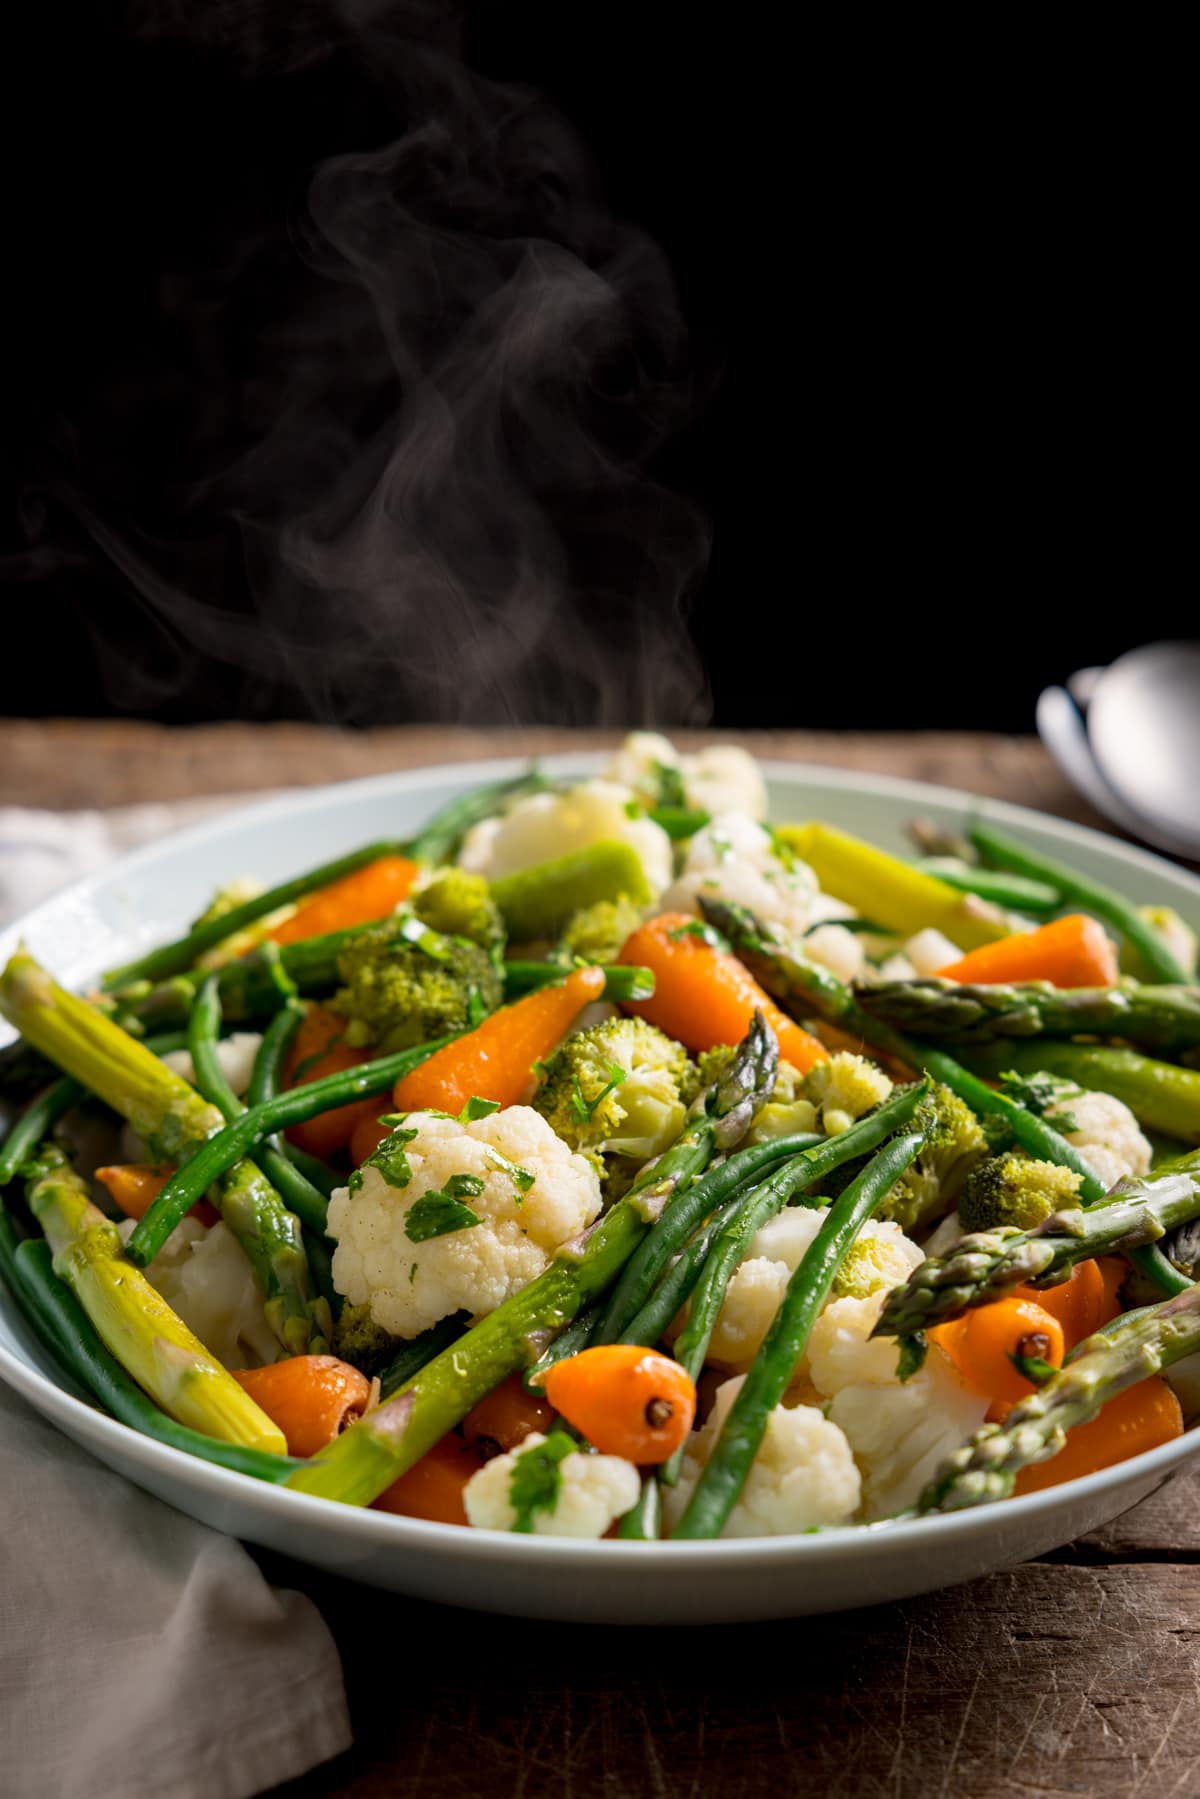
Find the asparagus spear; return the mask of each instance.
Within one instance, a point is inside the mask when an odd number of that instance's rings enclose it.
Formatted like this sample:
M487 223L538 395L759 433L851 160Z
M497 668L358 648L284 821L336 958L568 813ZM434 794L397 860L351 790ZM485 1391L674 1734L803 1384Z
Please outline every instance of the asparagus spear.
M890 1293L875 1329L875 1335L908 1335L1000 1297L1026 1281L1050 1286L1066 1278L1074 1264L1116 1250L1154 1242L1177 1225L1200 1215L1200 1156L1199 1152L1171 1171L1155 1177L1124 1179L1101 1205L1056 1212L1030 1232L1004 1228L967 1235L943 1257L928 1257L902 1286Z
M843 1259L862 1227L916 1156L924 1140L924 1132L909 1132L891 1139L836 1201L791 1279L775 1319L734 1401L717 1442L672 1536L676 1539L704 1539L719 1536L740 1493L763 1440L771 1413L782 1400Z
M1139 953L1154 980L1187 985L1190 976L1155 928L1121 894L1033 850L985 824L977 824L970 832L970 840L984 862L1030 879L1044 881L1058 888L1065 904L1080 905L1116 928Z
M1111 987L1060 989L1042 981L1008 985L963 985L935 978L858 985L855 990L859 1006L869 1015L901 1031L955 1045L985 1042L999 1038L1068 1037L1080 1034L1119 1037L1159 1051L1179 1051L1200 1044L1200 986L1122 984Z
M1063 908L1063 896L1059 890L1045 881L1028 879L1019 875L983 868L953 856L931 855L920 860L917 865L922 871L936 876L959 891L972 893L1007 910L1047 918Z
M110 1352L170 1416L186 1426L223 1440L274 1453L285 1453L284 1435L195 1337L146 1278L126 1258L117 1229L90 1201L84 1181L69 1168L62 1151L49 1144L29 1169L26 1196L31 1210L41 1223L54 1259L54 1271L67 1283Z
M0 977L0 1008L32 1042L128 1120L147 1143L155 1160L188 1163L224 1125L223 1114L96 1007L60 987L26 952L18 951ZM247 1256L264 1297L266 1314L282 1345L293 1354L326 1348L331 1331L328 1305L312 1292L299 1225L265 1177L251 1163L227 1164L213 1196Z
M1069 1363L1011 1411L1002 1423L984 1425L964 1447L950 1456L921 1497L921 1512L957 1510L1010 1497L1020 1469L1057 1455L1070 1428L1092 1421L1109 1399L1200 1348L1200 1289L1198 1285L1132 1319L1110 1335L1096 1334L1081 1344Z
M1200 1143L1200 1071L1153 1059L1128 1048L1088 1043L1038 1040L1030 1043L1002 1043L962 1051L963 1059L974 1072L988 1079L997 1079L1011 1070L1027 1076L1045 1072L1073 1082L1079 1087L1103 1091L1118 1097L1128 1106L1143 1127L1189 1143Z
M346 1503L367 1504L409 1468L499 1382L540 1354L546 1333L557 1333L611 1283L671 1193L696 1180L717 1152L731 1148L745 1132L756 1110L773 1091L779 1047L767 1023L757 1014L731 1066L696 1100L680 1138L640 1175L633 1188L577 1240L561 1249L544 1273L478 1323L461 1341L437 1357L398 1392L290 1478L289 1487Z

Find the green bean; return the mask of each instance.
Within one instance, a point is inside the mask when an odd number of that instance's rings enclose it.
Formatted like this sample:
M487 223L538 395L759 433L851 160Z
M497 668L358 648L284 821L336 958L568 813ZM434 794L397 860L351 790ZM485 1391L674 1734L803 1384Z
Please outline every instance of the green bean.
M293 1459L221 1441L174 1421L161 1411L135 1383L105 1347L73 1294L54 1272L50 1246L41 1238L20 1242L11 1258L13 1295L70 1377L104 1406L118 1421L175 1449L202 1458L226 1469L279 1485L300 1465Z
M1017 874L983 868L953 858L933 856L918 861L917 866L924 872L936 875L945 883L961 891L972 893L1006 909L1039 917L1048 917L1062 908L1063 896L1060 890L1046 881L1030 879Z
M468 1314L460 1312L435 1323L402 1347L380 1375L381 1401L390 1398L399 1388L463 1335L467 1328Z
M571 969L564 963L540 961L509 961L504 964L505 998L509 1000L540 987L562 981ZM601 998L609 1002L638 1001L652 997L655 989L654 974L647 968L636 966L612 965L603 967L605 983Z
M716 1212L676 1257L656 1285L646 1303L621 1333L619 1342L652 1346L660 1341L664 1332L694 1288L717 1236L742 1203L744 1193L740 1190Z
M546 1374L556 1363L573 1355L587 1347L593 1331L603 1312L603 1301L598 1301L582 1310L559 1332L531 1365L523 1373L523 1384L528 1392L540 1395Z
M891 1139L835 1202L794 1274L770 1329L730 1409L717 1442L672 1536L680 1540L710 1539L719 1536L741 1492L765 1434L773 1410L781 1402L843 1260L862 1227L920 1151L925 1139L924 1132L909 1132Z
M623 1540L657 1540L661 1535L661 1488L655 1472L651 1471L643 1476L640 1496L635 1506L620 1519L617 1530L617 1537Z
M982 858L995 866L1033 880L1046 882L1060 889L1064 903L1081 905L1115 928L1141 954L1152 980L1186 985L1192 978L1187 969L1180 963L1158 931L1142 917L1135 906L1116 891L1081 874L981 823L971 828L970 840Z
M71 1077L63 1076L31 1101L14 1123L0 1150L0 1190L7 1186L16 1176L24 1162L50 1133L59 1119L85 1096L85 1089Z

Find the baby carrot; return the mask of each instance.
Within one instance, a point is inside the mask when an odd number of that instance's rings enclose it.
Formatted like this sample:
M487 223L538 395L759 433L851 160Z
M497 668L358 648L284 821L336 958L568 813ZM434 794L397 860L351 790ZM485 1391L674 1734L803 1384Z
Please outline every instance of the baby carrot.
M301 1355L251 1370L233 1371L233 1376L285 1435L289 1454L307 1458L326 1446L366 1410L370 1397L370 1384L360 1371L331 1355Z
M606 978L601 967L589 966L573 970L560 984L539 988L488 1017L475 1029L449 1043L400 1080L393 1091L396 1110L440 1109L456 1114L475 1096L506 1106L522 1102L532 1084L534 1063L547 1057L567 1033L581 1009L602 995Z
M466 1415L461 1426L466 1441L477 1448L484 1457L512 1450L534 1431L548 1433L554 1422L555 1410L544 1398L527 1390L522 1375L518 1373L509 1376Z
M979 1394L998 1402L1016 1402L1032 1393L1034 1384L1018 1372L1011 1359L1015 1355L1040 1360L1056 1368L1061 1367L1065 1350L1063 1326L1037 1300L1009 1295L928 1331L928 1337L950 1356L966 1384Z
M687 1439L696 1414L696 1388L688 1372L670 1357L634 1344L613 1344L591 1347L554 1364L545 1375L544 1389L548 1402L600 1452L620 1456L641 1465L665 1464Z
M653 998L625 1006L697 1052L742 1041L755 1011L761 1011L778 1036L780 1055L802 1073L829 1056L822 1044L779 1010L736 956L713 945L702 922L684 913L665 913L640 926L626 942L618 958L621 963L648 966L656 977Z
M1044 980L1059 988L1110 986L1116 983L1119 973L1117 949L1097 919L1078 913L1054 920L1034 931L1014 934L971 951L959 959L938 970L939 977L959 982L985 985Z
M1066 1281L1044 1289L1023 1285L1015 1289L1014 1296L1031 1301L1057 1319L1063 1330L1065 1351L1069 1351L1120 1314L1122 1308L1116 1293L1128 1268L1121 1258L1107 1257L1079 1262L1072 1268Z
M135 1163L104 1166L95 1170L95 1177L104 1186L115 1203L129 1219L141 1219L174 1171L170 1166L159 1167L148 1164ZM207 1226L217 1223L220 1214L206 1201L202 1200L192 1209L190 1216Z
M462 1493L470 1477L485 1464L478 1452L452 1431L440 1440L406 1472L372 1502L373 1507L400 1515L437 1522L465 1526L469 1525Z
M409 894L419 872L419 865L404 856L387 855L371 862L312 894L286 919L267 934L271 940L282 945L388 917Z
M1115 1464L1178 1437L1184 1428L1179 1400L1169 1385L1161 1376L1152 1376L1113 1396L1095 1419L1068 1430L1063 1448L1049 1460L1026 1467L1017 1476L1014 1492L1019 1495L1053 1486Z
M373 1051L348 1045L344 1040L345 1020L341 1015L311 1001L293 1038L285 1062L284 1086L291 1088L354 1068L369 1060ZM295 1146L325 1160L348 1145L356 1126L366 1117L376 1117L383 1108L377 1098L351 1102L289 1128L285 1134Z

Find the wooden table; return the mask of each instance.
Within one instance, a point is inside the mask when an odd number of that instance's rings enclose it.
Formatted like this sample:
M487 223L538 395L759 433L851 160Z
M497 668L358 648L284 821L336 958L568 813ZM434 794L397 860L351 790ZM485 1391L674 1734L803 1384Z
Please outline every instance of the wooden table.
M477 1799L496 1799L773 1798L788 1794L871 1799L1200 1794L1196 1711L1200 1693L1200 1476L1183 1476L1108 1529L1046 1559L941 1594L837 1617L734 1628L643 1631L540 1625L438 1608L358 1589L269 1555L262 1558L272 1579L308 1590L325 1612L342 1650L359 1741L351 1754L283 1790L279 1799ZM345 736L299 726L218 726L172 732L141 725L61 722L0 724L0 802L75 807L316 782L422 762L565 747L562 732L508 733L501 738L423 728ZM746 737L761 754L909 775L1005 797L1095 824L1034 741L921 733L909 737L790 732Z

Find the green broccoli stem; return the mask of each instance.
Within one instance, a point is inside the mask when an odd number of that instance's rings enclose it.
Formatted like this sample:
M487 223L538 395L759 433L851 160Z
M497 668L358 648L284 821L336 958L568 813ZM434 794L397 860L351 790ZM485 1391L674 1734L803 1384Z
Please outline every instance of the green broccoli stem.
M1033 1037L1116 1036L1151 1049L1174 1053L1200 1044L1200 986L1126 985L1062 990L1042 981L1007 985L971 985L931 978L861 985L855 990L862 1010L896 1029L954 1046Z
M217 1046L221 1024L219 989L215 975L210 975L200 989L189 1025L188 1039L197 1089L220 1110L226 1124L243 1115L248 1108L233 1091L221 1069ZM276 1140L264 1139L252 1158L280 1198L310 1231L322 1233L326 1226L327 1206L326 1196L284 1155Z
M1063 896L1058 888L1044 881L980 867L951 856L934 855L919 859L917 865L923 872L932 874L959 891L972 893L1007 910L1047 919L1062 908Z
M1161 934L1121 894L1033 850L982 822L970 830L970 841L984 862L1032 880L1044 881L1060 890L1064 904L1080 905L1113 927L1139 952L1153 980L1187 986L1190 974L1168 947Z
M1010 1497L1019 1471L1053 1456L1063 1448L1068 1430L1093 1420L1111 1398L1200 1349L1200 1288L1199 1284L1129 1320L1110 1336L1097 1334L1084 1341L1069 1363L1010 1411L1002 1423L982 1426L965 1446L949 1457L921 1497L920 1512L959 1510Z
M361 1420L293 1476L289 1484L299 1490L350 1504L367 1504L409 1468L491 1390L539 1353L546 1333L558 1333L609 1286L672 1193L697 1180L715 1154L733 1147L775 1085L779 1045L765 1020L758 1013L728 1069L696 1100L680 1138L640 1175L630 1191L573 1243L561 1247L545 1272L476 1324L461 1341L444 1351L393 1397Z
M17 1302L67 1376L97 1400L116 1420L167 1446L240 1474L278 1485L299 1465L295 1459L216 1438L178 1422L156 1406L107 1349L72 1292L54 1272L51 1249L43 1239L29 1239L14 1245L7 1219L0 1217L0 1238L11 1250L6 1258L0 1250L0 1266Z
M66 991L24 950L18 950L0 976L0 1010L36 1048L127 1119L158 1161L185 1162L222 1124L221 1113L161 1062L154 1053L89 1002Z
M574 964L533 961L509 961L504 964L505 1000L509 1001L537 988L561 982ZM653 997L655 986L653 973L647 968L634 966L612 966L604 965L605 984L601 998L612 1003L638 1001Z
M452 1033L442 1038L288 1090L262 1105L247 1110L213 1136L171 1176L136 1227L126 1248L131 1260L143 1267L153 1260L178 1222L218 1179L273 1134L352 1101L382 1093L460 1033Z
M85 1091L71 1076L63 1076L31 1101L12 1126L0 1149L0 1193L16 1177L25 1161L34 1153L43 1140L50 1136L54 1126L62 1116L80 1102Z
M1087 1043L1035 1041L1030 1043L989 1045L962 1051L963 1059L973 1072L991 1081L1011 1070L1023 1075L1049 1072L1082 1088L1106 1092L1125 1102L1143 1128L1175 1138L1184 1144L1200 1144L1200 1072L1147 1057L1131 1049Z
M1200 1151L1172 1171L1148 1178L1122 1180L1103 1204L1053 1213L1030 1232L1004 1228L965 1236L943 1257L928 1257L902 1286L890 1293L875 1329L875 1335L907 1335L961 1315L964 1311L996 1299L1027 1281L1047 1287L1066 1278L1074 1264L1114 1251L1156 1242L1169 1230L1200 1215Z
M781 1166L742 1198L715 1240L691 1297L687 1322L673 1345L673 1355L695 1382L705 1365L711 1339L733 1275L747 1252L757 1232L797 1194L812 1184L811 1159L803 1152ZM676 1485L685 1450L682 1445L658 1471L661 1485Z
M925 1140L924 1131L899 1134L884 1145L835 1202L791 1279L770 1329L735 1398L714 1448L672 1536L678 1540L712 1539L720 1535L744 1485L764 1437L773 1411L782 1401L843 1260L862 1227L917 1156Z

